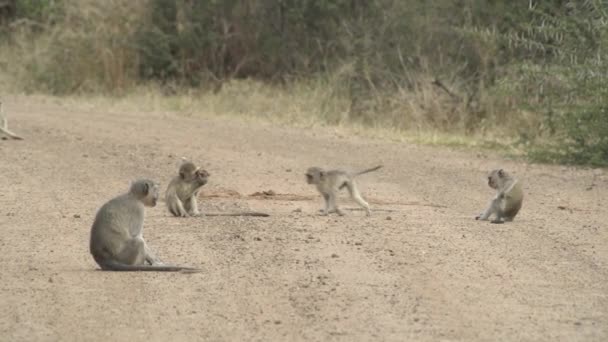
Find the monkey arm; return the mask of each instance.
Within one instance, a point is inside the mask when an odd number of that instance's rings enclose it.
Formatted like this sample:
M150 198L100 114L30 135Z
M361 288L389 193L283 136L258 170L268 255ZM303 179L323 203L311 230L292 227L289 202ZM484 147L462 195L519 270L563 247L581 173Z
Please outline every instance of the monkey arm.
M339 215L342 216L345 214L339 209L339 207L337 203L337 196L338 190L336 189L335 191L329 194L328 207L327 205L326 213L335 212Z
M322 209L322 215L328 215L329 213L331 197L331 195L324 193L322 193L322 195L324 199L324 209Z
M182 202L177 195L178 194L171 194L167 196L166 201L169 211L174 215L178 217L184 217L188 216L187 212Z

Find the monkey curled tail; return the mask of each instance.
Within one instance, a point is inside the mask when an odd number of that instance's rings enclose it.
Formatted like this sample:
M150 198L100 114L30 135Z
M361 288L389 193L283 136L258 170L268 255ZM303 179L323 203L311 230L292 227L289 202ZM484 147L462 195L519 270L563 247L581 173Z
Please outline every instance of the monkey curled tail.
M150 180L141 179L133 182L128 192L112 199L106 203L98 210L91 229L90 244L90 252L96 262L102 270L115 271L127 271L198 272L198 269L164 264L158 259L147 245L143 237L143 226L145 211L145 207L154 207L158 199L158 185Z
M510 175L502 169L494 169L488 175L488 185L497 191L496 195L491 201L485 211L475 218L478 220L488 220L491 215L495 213L495 219L490 222L495 223L504 223L504 221L512 221L518 213L522 206L524 194L521 182Z

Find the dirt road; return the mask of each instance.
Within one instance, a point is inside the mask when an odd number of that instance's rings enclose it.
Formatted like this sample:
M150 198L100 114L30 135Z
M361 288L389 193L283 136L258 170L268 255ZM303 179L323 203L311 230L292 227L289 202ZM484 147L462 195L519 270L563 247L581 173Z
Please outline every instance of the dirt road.
M503 160L472 151L460 151L339 135L329 129L297 129L226 119L213 119L167 113L108 112L100 108L73 107L59 100L47 101L25 98L4 98L12 129L27 140L0 142L0 341L157 341L182 340L235 341L533 341L608 341L608 172L528 164ZM182 155L201 162L212 175L200 198L205 211L257 210L271 213L269 218L214 217L178 219L169 216L162 203L148 211L144 235L163 260L203 268L200 274L111 273L98 271L88 252L89 229L97 208L110 198L125 191L133 178L148 177L167 185ZM383 163L383 170L360 177L361 191L376 210L368 219L362 211L348 210L346 217L316 215L323 202L303 179L303 170L312 165L361 168ZM526 197L522 211L513 224L493 225L473 219L493 194L483 181L486 171L499 165L525 180ZM266 198L247 195L272 189L277 195ZM345 202L345 208L356 208L355 203Z

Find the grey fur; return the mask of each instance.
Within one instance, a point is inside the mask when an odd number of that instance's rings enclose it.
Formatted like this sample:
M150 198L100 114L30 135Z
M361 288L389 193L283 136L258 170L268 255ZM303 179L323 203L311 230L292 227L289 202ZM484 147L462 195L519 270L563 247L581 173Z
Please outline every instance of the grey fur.
M383 166L380 165L375 167L354 173L349 173L342 170L332 170L326 171L319 167L311 167L307 169L306 174L307 183L316 185L317 189L324 198L325 206L322 210L322 216L334 212L342 216L344 213L339 208L336 200L338 192L345 187L348 189L351 198L357 202L362 207L366 210L366 215L371 216L371 211L368 203L362 198L354 178L359 175L377 170Z
M143 227L145 212L145 206L152 207L156 205L158 197L158 185L148 179L141 179L132 183L129 192L114 198L107 202L98 210L91 229L90 244L90 252L95 260L102 270L115 271L167 271L171 272L180 271L194 272L199 270L193 268L169 265L162 263L147 245L143 237Z
M479 220L488 220L491 215L495 213L495 219L490 222L495 223L503 223L507 221L511 222L518 213L522 206L524 194L520 181L511 176L502 169L494 169L488 175L488 185L492 188L498 190L495 196L490 202L487 208L475 219Z
M170 213L178 217L197 216L202 215L198 208L197 197L201 187L206 184L210 175L206 170L202 170L197 167L192 162L184 161L180 167L178 175L172 179L167 188L165 195L166 204Z

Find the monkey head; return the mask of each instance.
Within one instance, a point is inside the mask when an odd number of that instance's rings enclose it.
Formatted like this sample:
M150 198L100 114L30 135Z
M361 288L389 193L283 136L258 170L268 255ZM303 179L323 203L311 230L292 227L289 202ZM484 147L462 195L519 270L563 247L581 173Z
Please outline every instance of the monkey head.
M503 169L495 169L490 172L488 176L488 184L491 188L496 189L498 189L504 185L509 176L508 175Z
M199 169L197 168L194 174L194 181L198 186L202 186L206 184L208 182L208 178L210 175L208 171Z
M139 179L132 183L130 190L130 193L138 198L145 206L152 207L156 206L158 200L159 194L159 185L154 182L154 181L146 179Z
M324 170L318 167L310 167L306 172L305 176L308 184L319 184L324 175Z
M183 162L179 169L179 175L181 179L190 182L196 177L196 172L198 169L194 163L190 162Z
M184 181L188 183L194 183L198 188L206 184L210 175L208 171L203 170L198 167L192 162L184 161L179 169L179 177Z

